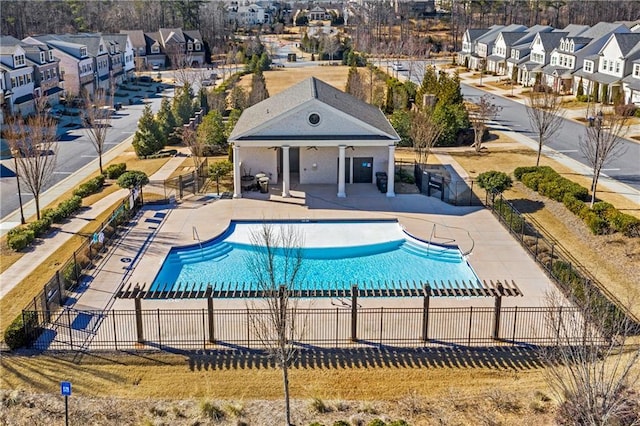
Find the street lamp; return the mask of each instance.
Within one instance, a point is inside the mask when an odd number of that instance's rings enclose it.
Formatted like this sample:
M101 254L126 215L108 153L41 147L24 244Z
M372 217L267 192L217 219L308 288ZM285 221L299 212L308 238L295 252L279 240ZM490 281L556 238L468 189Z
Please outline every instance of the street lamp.
M22 224L24 225L26 223L24 215L23 206L21 195L20 183L18 169L17 157L15 157L19 154L19 150L15 149L11 149L11 153L13 157L14 162L15 172L19 202L20 207L21 223Z

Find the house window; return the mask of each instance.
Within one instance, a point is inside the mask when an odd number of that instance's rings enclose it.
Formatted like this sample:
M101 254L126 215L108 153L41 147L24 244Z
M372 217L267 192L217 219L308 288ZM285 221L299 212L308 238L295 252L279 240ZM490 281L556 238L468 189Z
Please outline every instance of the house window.
M188 51L193 51L193 45L192 43L188 43Z
M25 59L24 55L15 55L14 58L14 62L16 67L25 65Z
M44 52L40 52L40 59L41 63L45 63L46 59L45 58L45 54Z
M11 88L13 88L17 86L17 85L16 82L17 84L16 78L12 77L11 78Z
M620 63L621 62L617 61L615 63L615 72L616 74L620 73Z
M87 48L85 47L81 47L80 50L80 56L82 57L86 57L87 55Z
M640 64L635 64L634 66L633 73L634 77L640 77Z
M153 46L151 50L153 54L154 53L159 53L159 48L156 44L156 46Z
M104 51L104 47L105 46L101 45L99 47L99 53L103 53Z
M614 61L609 61L609 68L608 68L610 72L612 72L614 68Z
M41 82L43 80L45 80L45 74L44 72L40 72L40 78Z
M24 77L26 78L26 82L27 84L31 82L32 82L32 78L31 74L28 74Z
M50 50L48 52L48 59L49 61L53 61L54 60L53 57L53 52L54 51Z
M18 86L23 86L25 84L24 81L24 77L25 76L22 75L18 76Z
M197 42L195 44L195 49L196 51L200 51L201 49L201 44Z
M602 70L606 72L607 66L608 61L605 59L603 59L602 64Z
M568 68L571 68L572 69L574 64L573 59L574 58L570 58L568 62Z
M141 47L138 50L139 54L142 55L145 53L145 48Z
M551 61L551 65L556 65L557 63L557 57L553 56L552 55Z
M593 62L589 61L585 61L584 63L584 67L585 71L591 73L593 69Z

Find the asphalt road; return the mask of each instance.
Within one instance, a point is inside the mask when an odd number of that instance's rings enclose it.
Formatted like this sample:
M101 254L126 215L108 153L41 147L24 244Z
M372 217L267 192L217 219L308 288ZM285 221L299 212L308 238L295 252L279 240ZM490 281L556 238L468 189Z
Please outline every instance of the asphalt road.
M80 117L64 117L58 130L59 138L57 145L56 169L46 187L45 191L98 157L94 146L83 128L63 127L69 123L80 124ZM137 104L131 105L126 104L112 116L111 127L107 134L105 146L105 152L111 149L135 133L138 120L145 105L139 101ZM5 176L5 172L15 170L13 160L9 159L2 160L3 172L0 181L0 217L4 219L8 215L19 208L16 179L10 175ZM154 94L144 102L149 102L154 111L158 111L162 94ZM21 181L21 192L23 204L34 198ZM172 96L173 88L162 93L166 96Z
M622 149L618 155L611 158L604 168L603 174L613 179L626 184L640 191L640 144L622 138ZM564 119L564 123L557 132L546 145L551 148L583 164L589 166L580 148L580 139L585 137L585 126L569 119ZM493 103L503 107L495 121L513 131L521 133L534 140L538 140L537 136L533 131L528 116L525 105L500 96L494 96ZM487 93L476 88L462 84L462 92L465 98L471 101L477 101L479 97Z

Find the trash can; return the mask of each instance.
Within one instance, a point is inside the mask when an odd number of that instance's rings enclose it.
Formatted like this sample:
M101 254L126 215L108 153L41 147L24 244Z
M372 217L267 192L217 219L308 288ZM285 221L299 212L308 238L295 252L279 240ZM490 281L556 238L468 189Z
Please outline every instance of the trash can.
M387 176L386 172L376 172L376 184L377 188L381 191L386 193L386 188ZM384 191L381 189L382 182L384 179L385 187Z
M267 177L260 177L262 178L258 179L259 189L260 187L260 193L268 193L269 191L269 178Z
M380 177L379 180L378 188L382 193L386 193L387 191L388 180L386 176L384 177Z

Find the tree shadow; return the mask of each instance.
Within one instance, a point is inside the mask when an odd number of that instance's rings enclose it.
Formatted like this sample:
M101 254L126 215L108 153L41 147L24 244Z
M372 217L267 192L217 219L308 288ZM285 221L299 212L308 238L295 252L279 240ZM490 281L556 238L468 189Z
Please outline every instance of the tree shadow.
M540 210L545 207L544 202L540 201L536 201L523 198L519 199L510 199L509 202L521 213L525 214L534 213Z

